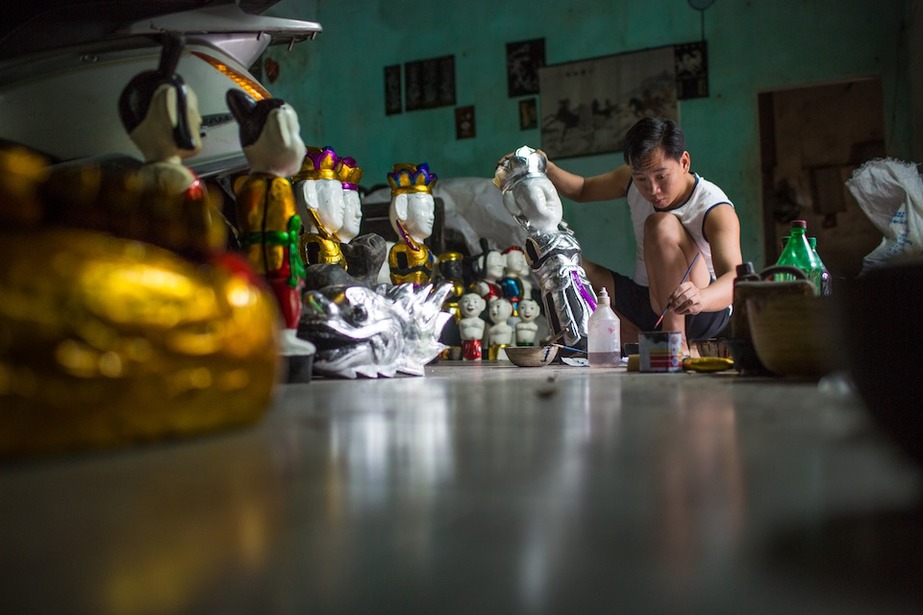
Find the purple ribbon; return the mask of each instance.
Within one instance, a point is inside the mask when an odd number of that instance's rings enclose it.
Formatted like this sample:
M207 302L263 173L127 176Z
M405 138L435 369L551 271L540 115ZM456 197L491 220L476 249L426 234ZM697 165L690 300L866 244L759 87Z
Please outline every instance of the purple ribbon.
M596 299L593 293L583 284L577 271L573 270L571 272L571 276L580 293L592 311L595 311L597 306Z

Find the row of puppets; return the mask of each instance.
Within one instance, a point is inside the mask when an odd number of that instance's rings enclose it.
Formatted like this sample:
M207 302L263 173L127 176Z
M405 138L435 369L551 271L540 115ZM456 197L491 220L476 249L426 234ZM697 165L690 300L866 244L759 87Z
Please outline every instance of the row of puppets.
M476 280L465 275L461 253L432 254L424 242L432 231L436 175L424 164L396 164L390 174L392 238L359 233L361 170L354 159L328 148L305 147L294 108L277 98L256 99L238 88L227 91L226 102L239 126L240 143L250 169L234 183L236 219L229 225L215 196L183 161L199 152L201 123L195 94L175 71L183 50L183 40L166 34L159 66L136 76L126 86L118 103L122 124L144 159L136 168L97 164L50 164L40 154L8 142L0 148L2 260L8 264L0 274L0 374L9 386L0 389L4 407L64 411L78 404L132 417L132 434L168 429L192 431L248 420L264 409L278 380L305 381L315 376L356 378L424 374L424 366L453 347L464 359L492 358L490 349L552 341L574 348L586 348L587 321L597 302L581 265L581 248L563 219L560 199L544 172L545 157L524 146L498 168L494 181L507 209L529 238L522 247L482 253ZM137 425L136 417L149 407L153 424ZM38 254L48 266L36 272ZM6 441L15 442L17 431L10 429ZM22 433L36 427L25 420ZM164 404L176 415L165 417Z

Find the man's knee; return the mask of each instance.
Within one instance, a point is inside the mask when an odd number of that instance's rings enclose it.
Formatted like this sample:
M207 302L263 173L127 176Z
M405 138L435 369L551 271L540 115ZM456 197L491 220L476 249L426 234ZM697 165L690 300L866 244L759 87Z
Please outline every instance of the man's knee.
M650 242L656 242L666 240L673 242L680 242L686 233L684 228L678 217L670 213L664 212L655 212L646 218L644 225L644 235L645 243Z
M614 279L611 271L605 267L588 260L584 260L582 265L589 281L595 292L599 292L602 287L606 288L608 293L613 297L614 289Z

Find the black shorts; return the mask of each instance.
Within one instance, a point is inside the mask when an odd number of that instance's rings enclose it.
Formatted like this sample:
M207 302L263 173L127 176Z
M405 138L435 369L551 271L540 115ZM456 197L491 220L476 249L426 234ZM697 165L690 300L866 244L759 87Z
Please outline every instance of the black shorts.
M615 293L614 298L614 309L638 327L641 332L654 330L654 326L659 316L651 307L650 302L649 288L638 284L631 279L614 271L610 271L613 277ZM698 314L686 316L686 336L689 341L702 340L717 337L725 328L729 322L731 309L727 308L717 312L702 312Z

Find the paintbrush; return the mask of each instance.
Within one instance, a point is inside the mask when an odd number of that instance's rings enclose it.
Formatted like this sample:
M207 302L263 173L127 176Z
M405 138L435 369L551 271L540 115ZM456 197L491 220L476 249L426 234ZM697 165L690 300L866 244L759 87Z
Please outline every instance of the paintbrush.
M685 282L691 271L696 261L700 254L700 252L697 252L678 284L676 288L684 282ZM659 327L669 308L669 303L662 311L659 316L653 328L655 330Z

